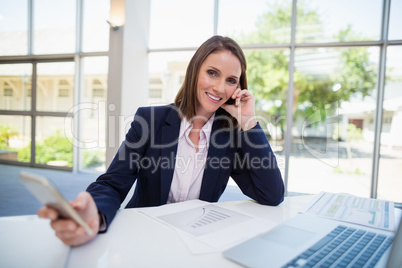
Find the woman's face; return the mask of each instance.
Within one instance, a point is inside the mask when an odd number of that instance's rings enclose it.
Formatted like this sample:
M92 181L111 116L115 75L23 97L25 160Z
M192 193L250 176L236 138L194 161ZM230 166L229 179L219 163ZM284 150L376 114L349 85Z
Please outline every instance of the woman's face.
M197 99L196 116L204 116L208 118L223 104L229 99L237 88L239 84L241 73L241 65L239 59L228 50L215 52L209 55L202 64L198 75L197 92Z

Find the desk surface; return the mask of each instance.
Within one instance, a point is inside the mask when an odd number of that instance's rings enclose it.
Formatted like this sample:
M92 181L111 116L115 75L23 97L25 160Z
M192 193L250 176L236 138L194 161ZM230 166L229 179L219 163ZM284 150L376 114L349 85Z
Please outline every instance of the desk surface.
M47 220L39 219L35 216L4 217L0 219L1 238L0 243L0 267L26 267L40 265L40 267L159 267L212 267L239 267L238 265L224 258L221 252L217 251L199 254L194 254L179 235L172 229L141 213L133 213L134 209L125 209L118 212L107 233L99 235L87 244L74 248L70 248L61 243L55 236ZM251 215L263 219L268 220L272 223L268 229L296 215L313 196L306 195L285 198L284 202L276 207L260 205L252 201L238 201L214 203L214 205Z
M79 247L71 248L65 245L56 237L47 220L40 219L35 215L11 217L0 217L0 267L69 267L73 268L80 267L209 267L240 267L235 263L230 261L222 256L222 250L196 251L178 231L145 214L144 211L165 209L169 213L181 209L189 203L177 203L155 208L139 209L125 209L118 212L107 233L99 235L88 243ZM251 216L260 222L259 229L254 230L250 228L243 229L244 239L255 235L262 230L266 231L296 215L315 195L305 195L303 196L286 197L283 203L276 207L260 205L253 201L237 201L213 203L212 205ZM228 228L224 228L230 237L239 234ZM215 241L224 241L219 239L218 232L214 233ZM401 211L395 209L398 220L401 216ZM211 248L203 243L203 247Z
M100 235L89 243L78 248L73 248L70 255L67 267L77 267L82 264L85 258L85 267L93 267L102 262L108 267L122 267L126 266L149 267L212 267L238 267L240 266L224 258L221 252L215 252L203 254L195 254L190 251L186 244L175 231L154 220L140 213L133 213L129 210L121 210L110 227L106 235ZM242 201L215 203L216 205L233 210L246 213L259 218L267 219L274 222L274 226L296 215L302 208L313 196L288 197L280 206L274 207L260 205L252 201ZM95 246L97 250L93 250Z

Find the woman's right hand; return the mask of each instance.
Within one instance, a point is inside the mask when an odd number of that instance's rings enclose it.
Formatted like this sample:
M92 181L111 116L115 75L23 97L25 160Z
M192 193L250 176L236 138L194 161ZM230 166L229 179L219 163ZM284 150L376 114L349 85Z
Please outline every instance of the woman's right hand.
M81 216L88 224L93 231L93 235L87 235L83 227L79 226L74 220L68 219L60 219L58 214L56 210L47 207L43 207L39 209L37 213L40 218L50 219L51 225L55 232L57 237L65 244L71 246L78 246L86 243L95 237L99 230L99 219L98 210L94 201L91 195L87 192L81 192L74 201L70 203L73 207Z

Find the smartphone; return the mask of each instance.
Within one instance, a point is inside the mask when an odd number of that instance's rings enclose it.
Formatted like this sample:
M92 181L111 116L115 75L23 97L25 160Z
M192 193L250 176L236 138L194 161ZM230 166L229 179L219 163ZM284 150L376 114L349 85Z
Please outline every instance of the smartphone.
M235 104L235 100L237 99L233 99L231 96L225 103L226 104L231 105Z
M70 204L60 193L52 183L45 177L38 175L26 172L20 172L20 178L23 183L30 192L44 205L50 208L54 209L59 213L59 217L61 218L74 220L76 223L83 227L87 235L93 235L93 230L89 226L82 218L78 213Z

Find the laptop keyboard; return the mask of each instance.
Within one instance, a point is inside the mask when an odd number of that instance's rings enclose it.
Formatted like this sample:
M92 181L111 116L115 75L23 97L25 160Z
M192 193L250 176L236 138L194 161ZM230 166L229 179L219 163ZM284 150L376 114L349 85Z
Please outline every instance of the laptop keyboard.
M284 266L288 268L293 267L374 267L382 255L391 244L394 237L363 230L339 225L325 237Z

